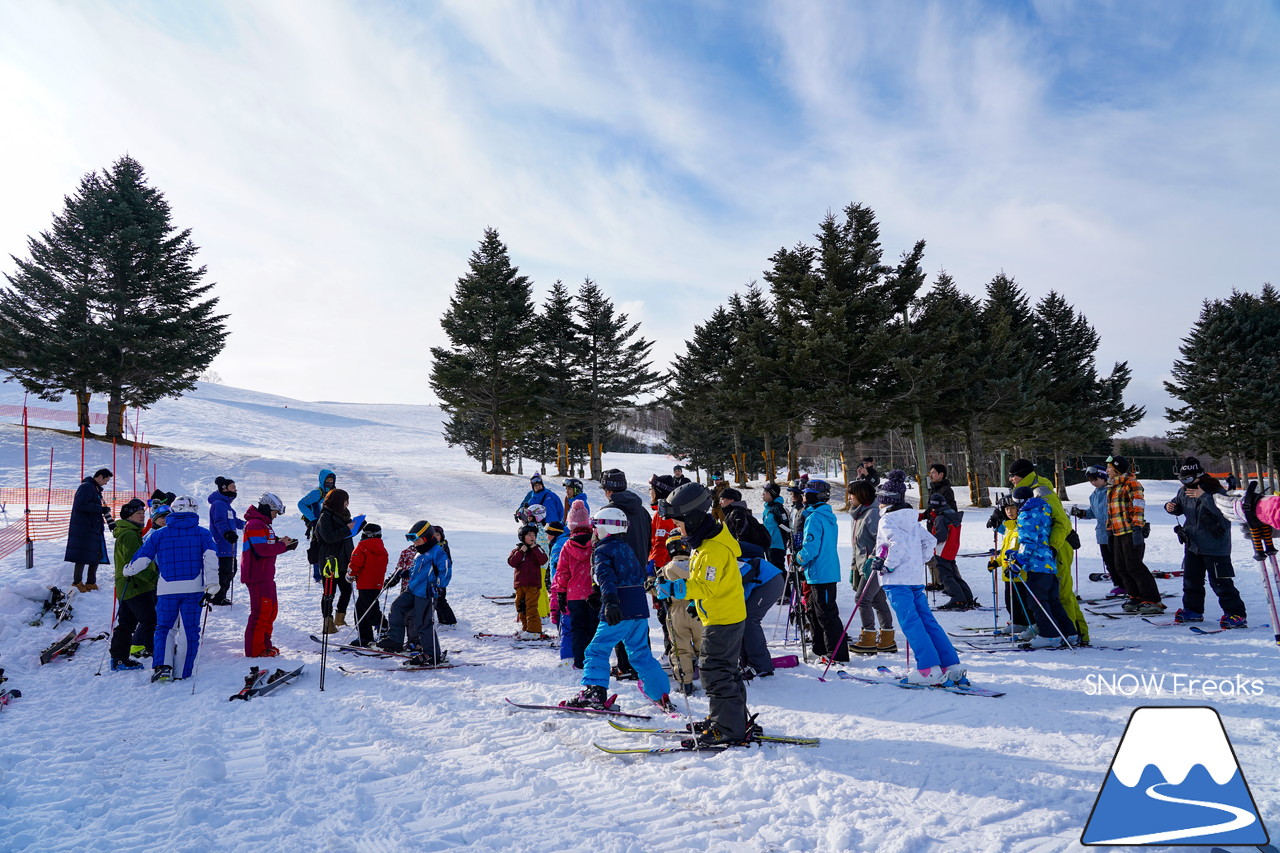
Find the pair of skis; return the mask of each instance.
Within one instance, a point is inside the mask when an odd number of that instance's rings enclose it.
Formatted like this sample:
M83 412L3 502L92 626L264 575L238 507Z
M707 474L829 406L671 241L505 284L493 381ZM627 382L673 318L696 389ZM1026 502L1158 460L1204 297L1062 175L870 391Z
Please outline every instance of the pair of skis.
M881 666L876 668L881 677L877 678L855 674L842 670L837 673L840 678L871 684L885 684L907 689L936 691L991 698L998 698L1005 695L1005 692L991 690L970 685L945 684L939 685L920 685L908 683L900 676L892 672L888 667Z
M89 638L89 630L86 626L78 632L74 630L42 651L40 656L41 664L44 665L59 657L71 658L77 652L81 643L86 641L93 642L106 639L108 635L104 632Z
M252 667L249 674L245 679L245 685L240 691L229 697L230 702L239 699L245 701L269 693L300 676L306 665L300 665L297 669L287 672L281 669L277 669L273 672L256 666Z
M1151 573L1152 577L1158 579L1170 579L1184 576L1184 572L1180 570L1174 571L1157 571L1153 570ZM1103 572L1099 573L1088 573L1088 579L1093 582L1108 581L1112 580L1110 573Z

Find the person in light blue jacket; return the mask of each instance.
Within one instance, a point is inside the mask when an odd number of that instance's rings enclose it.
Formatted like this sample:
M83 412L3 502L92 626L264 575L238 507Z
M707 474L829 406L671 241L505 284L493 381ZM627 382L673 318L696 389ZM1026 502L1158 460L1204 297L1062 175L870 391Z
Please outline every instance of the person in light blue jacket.
M1108 477L1105 467L1094 465L1087 467L1085 473L1094 490L1089 496L1089 508L1072 507L1069 514L1079 519L1094 519L1096 524L1095 536L1106 571L1113 585L1111 596L1121 596L1125 594L1124 586L1115 572L1107 525L1108 519L1107 486Z
M387 639L378 644L380 648L395 652L402 651L408 618L411 611L416 626L418 653L404 664L414 666L436 666L445 663L446 653L441 649L435 627L435 599L451 583L452 565L448 552L442 546L434 527L427 520L420 520L411 527L406 537L418 555L409 571L408 588L398 596L391 606ZM398 572L386 585L391 586L402 578Z
M802 546L796 556L809 586L808 606L812 635L813 651L820 656L836 662L847 662L849 658L848 644L844 640L841 620L836 599L841 570L838 552L838 534L836 518L828 502L830 498L830 486L825 480L811 480L804 486L803 499L805 503Z

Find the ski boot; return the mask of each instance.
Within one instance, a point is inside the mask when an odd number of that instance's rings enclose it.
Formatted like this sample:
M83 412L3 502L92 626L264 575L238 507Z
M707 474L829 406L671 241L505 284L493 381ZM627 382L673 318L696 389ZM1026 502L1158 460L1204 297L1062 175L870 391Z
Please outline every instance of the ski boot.
M638 681L638 673L632 668L621 668L615 665L611 669L610 673L611 677L620 681Z
M1246 617L1239 615L1224 615L1221 618L1219 624L1221 629L1235 629L1248 627Z
M900 681L904 684L918 686L941 686L945 679L945 670L941 667L931 667L927 670L914 669Z
M144 645L133 645L130 648L129 655L131 658L148 657L152 657Z
M172 666L166 665L155 666L151 680L152 683L164 682L165 683L173 681L173 670Z
M960 687L965 687L970 686L970 682L967 677L967 669L962 664L958 663L946 668L944 674L944 684Z
M1178 624L1198 622L1203 622L1204 618L1203 614L1181 608L1179 608L1174 615L1173 621Z
M1155 602L1142 602L1137 611L1141 616L1154 616L1164 614L1167 606L1157 601Z
M141 663L133 659L117 660L112 659L110 668L113 672L117 671L140 670L143 668Z
M578 695L561 703L563 707L582 708L590 708L598 710L607 710L611 703L605 686L587 685L582 689Z
M1053 649L1063 647L1063 639L1056 636L1039 636L1026 643L1020 643L1018 647L1028 649Z
M729 739L717 725L713 723L708 725L704 731L697 733L694 738L681 741L681 746L687 749L698 749L702 750L715 749L724 749L732 747L745 745L744 741Z

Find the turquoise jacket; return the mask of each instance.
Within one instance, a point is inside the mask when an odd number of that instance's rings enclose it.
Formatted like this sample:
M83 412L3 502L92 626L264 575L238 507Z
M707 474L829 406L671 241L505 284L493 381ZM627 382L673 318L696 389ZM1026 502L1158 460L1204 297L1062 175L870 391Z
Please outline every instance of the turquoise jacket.
M829 504L823 503L808 507L804 511L804 533L803 544L797 557L803 568L806 581L811 584L836 583L842 578L837 546L838 535L837 520Z

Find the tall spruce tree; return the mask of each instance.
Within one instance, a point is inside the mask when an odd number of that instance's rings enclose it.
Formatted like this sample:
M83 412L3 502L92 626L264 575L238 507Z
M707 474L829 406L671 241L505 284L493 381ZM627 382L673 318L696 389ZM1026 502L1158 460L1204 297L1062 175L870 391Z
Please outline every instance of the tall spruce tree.
M668 374L666 401L671 408L672 420L667 437L672 452L685 458L695 468L719 470L734 451L727 425L729 419L723 408L723 393L729 372L730 352L725 343L732 323L725 306L718 306L707 321L696 326Z
M577 294L579 322L583 333L583 371L585 406L584 415L590 431L593 448L590 463L590 479L599 479L603 471L600 457L603 443L620 410L637 404L636 398L652 391L661 383L661 376L651 369L649 361L653 343L638 335L640 323L630 324L628 315L616 312L613 304L591 279L585 279Z
M537 332L530 280L512 264L507 248L496 230L487 227L477 249L470 256L468 273L460 277L442 323L451 347L431 347L433 362L430 382L451 422L483 421L489 446L490 474L507 474L503 447L508 428L517 429L531 407L530 389L538 378L536 355Z
M0 360L27 389L46 399L60 399L62 391L76 394L82 425L86 425L89 394L104 393L109 396L108 436L121 436L124 408L147 405L190 389L226 343L225 315L215 314L218 299L205 297L213 285L202 283L207 270L193 263L198 250L190 238L191 230L176 231L165 196L147 183L141 164L126 155L103 173L87 175L49 231L29 240L30 260L13 259L18 267L0 298ZM44 342L32 340L38 330Z
M786 432L787 441L787 480L794 480L799 474L798 435L811 414L813 395L821 384L819 369L822 354L804 345L811 327L819 282L815 272L817 251L802 242L792 248L780 248L770 259L771 267L763 274L771 292L777 347L777 359L761 362L761 388Z
M544 357L540 372L538 402L546 417L546 433L554 439L558 449L579 446L585 441L589 401L584 380L585 369L586 343L572 294L558 279L548 293L539 316L537 332ZM557 452L557 476L567 476L569 464L568 453Z

